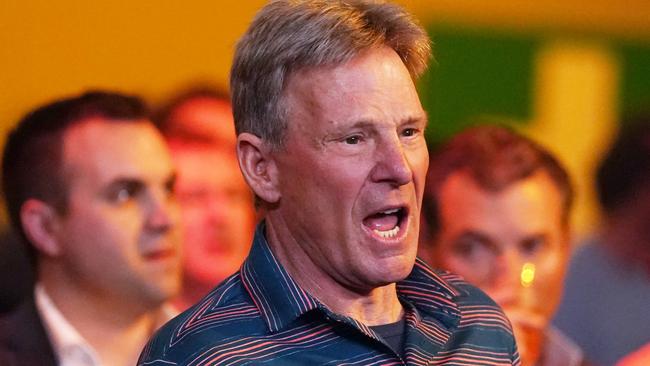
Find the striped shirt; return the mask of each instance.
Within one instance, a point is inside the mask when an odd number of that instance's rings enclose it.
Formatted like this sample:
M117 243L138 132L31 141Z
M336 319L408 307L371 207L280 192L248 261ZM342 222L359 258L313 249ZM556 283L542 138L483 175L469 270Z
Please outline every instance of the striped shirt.
M397 284L398 295L405 309L406 329L404 348L405 359L401 358L369 327L352 318L335 313L313 296L299 287L273 255L264 236L264 225L260 224L257 229L251 252L238 273L232 275L198 303L165 325L150 341L140 356L139 365L404 365L519 365L519 359L509 322L499 307L479 290L450 273L434 271L418 258L409 277Z

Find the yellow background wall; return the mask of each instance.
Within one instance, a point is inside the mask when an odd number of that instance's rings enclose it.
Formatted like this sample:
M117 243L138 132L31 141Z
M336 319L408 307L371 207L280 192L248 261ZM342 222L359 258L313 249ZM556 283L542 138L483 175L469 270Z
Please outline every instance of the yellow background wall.
M154 99L165 96L179 86L198 79L206 79L221 83L226 83L233 46L255 12L265 2L260 0L222 1L163 1L3 0L0 4L0 125L3 131L12 124L29 108L55 97L76 92L91 87L109 88L138 93Z

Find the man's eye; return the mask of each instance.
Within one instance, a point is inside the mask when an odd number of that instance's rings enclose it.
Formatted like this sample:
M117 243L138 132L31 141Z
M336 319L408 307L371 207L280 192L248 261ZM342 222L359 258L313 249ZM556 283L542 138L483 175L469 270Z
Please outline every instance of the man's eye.
M455 244L454 251L459 254L465 257L468 257L475 254L479 250L485 247L480 243L476 241L465 240Z
M539 236L541 237L530 238L522 242L520 246L523 253L527 255L532 255L542 251L545 246L547 241L544 236Z
M350 136L345 138L345 142L346 144L355 145L361 142L361 138L362 137L354 135L356 136Z
M109 190L108 195L108 199L113 202L119 204L125 203L130 201L134 199L140 193L144 186L136 182L132 183L128 182L124 184L118 184L114 185L113 189Z
M115 195L115 201L119 203L127 202L128 200L132 199L135 195L135 190L130 187L123 187L118 190Z
M492 257L498 254L498 249L492 244L488 242L475 239L464 238L455 243L453 249L456 254L461 256L469 260L476 259L482 259L487 260Z
M418 131L417 129L413 128L408 128L403 130L402 135L406 137L410 137L416 135Z

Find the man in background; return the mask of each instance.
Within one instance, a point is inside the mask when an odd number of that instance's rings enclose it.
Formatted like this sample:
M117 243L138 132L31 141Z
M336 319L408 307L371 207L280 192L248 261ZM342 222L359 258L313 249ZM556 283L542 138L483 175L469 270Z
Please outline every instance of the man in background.
M217 284L236 271L243 262L249 250L255 223L252 195L241 174L236 155L236 138L232 113L227 95L210 88L196 88L180 95L163 108L157 119L157 123L168 143L178 172L176 191L182 214L183 242L183 283L180 295L174 300L178 310L184 310L201 299Z
M141 348L156 328L174 314L163 305L178 292L180 285L180 262L177 227L178 211L173 192L175 173L164 139L148 117L146 108L138 98L106 92L90 92L44 105L25 116L9 135L4 151L2 165L2 184L13 229L29 244L36 268L36 283L33 295L13 312L0 319L0 363L5 365L134 365Z
M573 194L568 175L563 167L550 153L528 139L504 127L483 125L461 132L432 154L423 203L423 217L419 255L433 266L454 272L485 291L503 308L512 323L523 366L578 365L582 362L581 351L548 324L559 302L570 245L569 215Z

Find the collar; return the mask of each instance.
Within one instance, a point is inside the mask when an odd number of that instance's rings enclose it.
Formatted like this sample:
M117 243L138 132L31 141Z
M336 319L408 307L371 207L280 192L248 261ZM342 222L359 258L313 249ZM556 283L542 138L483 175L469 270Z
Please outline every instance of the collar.
M398 296L410 303L418 310L431 315L449 329L454 328L458 325L461 316L461 312L455 299L461 295L457 288L430 267L420 258L416 258L416 261L412 270L407 278L397 283L397 288Z
M314 309L319 309L331 315L331 311L313 296L298 286L273 254L265 237L265 225L263 221L257 226L250 254L242 266L240 272L243 284L258 309L268 328L272 332L279 331L302 315ZM406 279L397 283L397 291L400 298L413 305L417 310L430 314L448 328L453 328L458 324L460 317L460 311L457 304L452 300L460 294L456 288L444 279L421 260L417 259L412 271Z
M80 365L97 366L101 364L98 356L96 352L74 327L71 323L70 324L53 302L45 290L41 283L35 285L35 300L37 309L42 319L47 333L58 359L58 362L62 365L71 364Z
M98 353L65 317L56 306L41 283L35 284L35 301L37 310L40 315L49 338L60 365L71 365L98 366L102 365ZM156 317L156 321L152 332L156 330L177 315L178 311L169 303L165 303L160 309Z
M242 281L270 331L277 332L303 314L319 307L321 302L299 287L274 256L265 237L265 222L263 221L257 226L250 254L240 269Z

